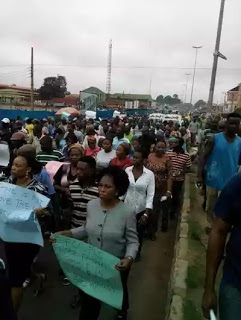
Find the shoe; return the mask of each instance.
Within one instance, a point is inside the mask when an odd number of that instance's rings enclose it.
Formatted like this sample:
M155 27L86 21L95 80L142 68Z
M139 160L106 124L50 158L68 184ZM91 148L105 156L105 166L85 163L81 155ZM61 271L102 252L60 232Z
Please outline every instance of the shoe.
M31 281L30 278L28 278L24 281L23 286L23 288L27 288L30 284Z
M46 275L41 273L42 274L39 274L35 282L37 288L34 291L34 296L36 297L38 296L43 292L44 288L44 282L46 281L47 277Z
M127 318L127 312L120 311L118 314L117 319L118 320L126 320Z
M67 277L64 277L62 281L62 285L65 286L69 286L70 285L70 281L69 280Z

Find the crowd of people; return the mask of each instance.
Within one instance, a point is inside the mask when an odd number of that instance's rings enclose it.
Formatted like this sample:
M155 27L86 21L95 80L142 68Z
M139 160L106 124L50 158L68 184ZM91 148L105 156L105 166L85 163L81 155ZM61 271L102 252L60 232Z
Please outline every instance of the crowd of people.
M236 173L241 149L241 139L236 136L240 123L240 115L230 114L225 124L217 118L208 120L204 117L190 121L184 119L182 127L175 123L155 123L146 117L102 120L70 119L18 119L14 121L6 118L2 119L0 131L0 143L9 145L10 155L9 166L2 168L2 179L10 183L47 195L51 200L47 208L34 210L40 221L44 236L48 239L51 232L82 240L88 239L88 243L119 258L121 263L115 267L121 273L124 295L122 310L117 313L117 319L126 319L129 305L127 280L132 264L141 259L142 243L146 237L155 242L159 230L167 233L169 221L177 218L181 208L185 177L192 164L190 153L191 146L198 146L200 161L197 185L203 188L204 196L204 207L209 213L209 217L214 220L214 204L220 192L224 190L216 206L216 215L220 217L211 229L211 238L208 254L207 283L204 300L206 313L212 302L216 271L228 231L234 223L240 224L233 212L239 208L234 200L233 211L230 217L226 196L230 194L231 187L224 187L229 179ZM38 258L39 246L27 243L5 243L6 265L11 289L12 305L17 315L24 292L24 288L31 280L34 264ZM79 291L77 297L81 304L80 319L97 320L101 306L99 301ZM235 260L239 259L234 251L239 232L236 228L235 240L231 240L230 256L235 255ZM68 280L63 274L63 284L69 284ZM227 269L232 267L230 260ZM54 242L54 235L49 239ZM16 267L21 259L21 266ZM224 235L219 231L225 229ZM240 183L237 179L233 183Z

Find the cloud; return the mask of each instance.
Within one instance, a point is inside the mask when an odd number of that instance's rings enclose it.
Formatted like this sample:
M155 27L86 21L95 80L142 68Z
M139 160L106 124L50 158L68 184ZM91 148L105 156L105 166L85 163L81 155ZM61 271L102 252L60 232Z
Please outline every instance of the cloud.
M32 1L28 0L10 0L2 5L0 17L2 27L0 31L1 43L0 55L1 65L15 65L11 67L0 67L0 82L15 83L22 85L29 85L27 68L30 62L30 47L34 45L35 55L35 86L40 86L45 76L60 74L66 75L70 92L76 92L89 86L96 86L104 90L106 85L106 70L109 40L113 38L113 53L112 92L123 92L150 93L155 97L159 94L172 94L177 93L181 96L184 92L185 73L193 73L194 55L193 45L202 45L198 58L198 68L195 85L194 100L202 99L207 100L210 81L213 56L220 4L220 0L151 0L147 1L141 0L101 0L84 1L71 0L67 1L59 0L44 1L36 0ZM241 44L239 40L241 2L238 0L226 1L221 48L221 52L228 57L228 61L219 61L219 68L217 78L215 94L215 100L223 101L223 93L241 81L240 73L241 67ZM191 82L189 83L188 98L190 95Z

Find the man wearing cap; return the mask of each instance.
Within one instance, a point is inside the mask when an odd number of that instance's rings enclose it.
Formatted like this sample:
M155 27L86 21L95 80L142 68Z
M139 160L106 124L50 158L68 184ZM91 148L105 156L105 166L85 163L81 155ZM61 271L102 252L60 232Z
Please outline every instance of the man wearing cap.
M6 141L8 143L10 143L10 139L12 134L11 135L10 120L7 118L3 118L1 121L1 133L0 131L1 140Z

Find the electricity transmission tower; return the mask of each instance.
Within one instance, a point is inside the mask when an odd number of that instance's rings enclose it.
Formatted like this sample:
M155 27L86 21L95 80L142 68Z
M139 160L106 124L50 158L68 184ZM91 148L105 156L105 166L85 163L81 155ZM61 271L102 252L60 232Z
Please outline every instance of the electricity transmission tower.
M106 92L108 96L110 95L111 91L111 80L112 64L112 40L110 40L109 47L108 59L107 70L107 75L106 88Z

